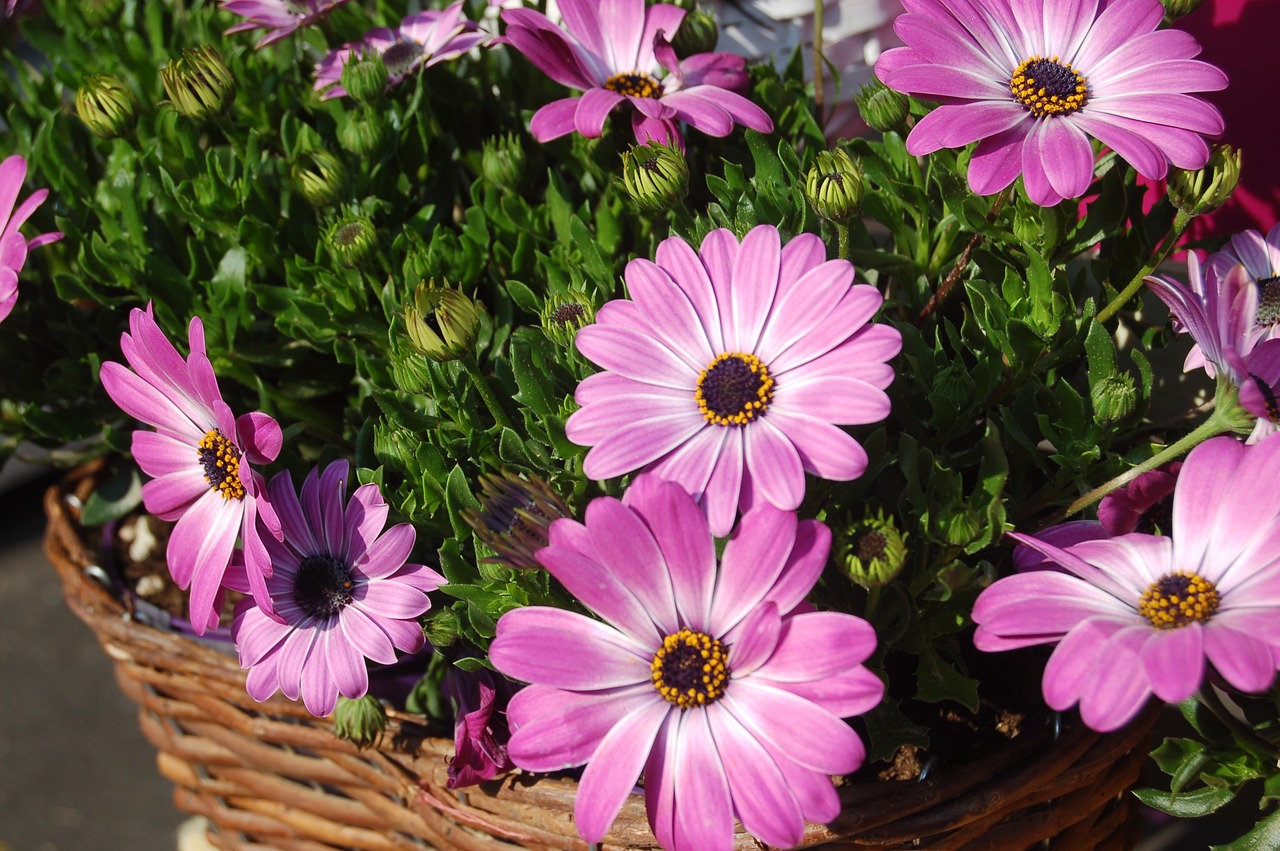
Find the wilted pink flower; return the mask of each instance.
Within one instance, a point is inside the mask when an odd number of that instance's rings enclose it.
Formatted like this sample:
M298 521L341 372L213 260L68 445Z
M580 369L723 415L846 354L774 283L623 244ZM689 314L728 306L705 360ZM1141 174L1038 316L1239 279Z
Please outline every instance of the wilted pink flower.
M543 143L575 131L590 139L601 135L608 114L625 101L631 105L634 136L642 143L655 140L668 144L681 143L676 121L683 121L709 136L726 136L737 123L766 133L774 129L769 115L738 93L748 84L744 58L725 53L703 53L679 60L667 39L673 36L684 18L685 10L661 2L647 7L644 0L561 0L558 5L564 21L563 29L532 8L510 8L501 13L507 27L504 39L555 81L584 93L579 97L564 98L542 107L532 116L531 133Z
M345 460L309 472L299 496L287 471L274 476L267 488L283 527L283 542L264 538L274 570L266 583L278 619L272 619L248 597L237 604L232 629L241 665L249 671L245 687L254 700L264 701L278 690L293 701L300 697L311 714L324 717L333 710L339 694L355 699L368 692L367 659L386 665L396 661L396 651L417 652L426 642L417 618L431 607L427 594L445 582L444 577L426 566L407 562L417 536L412 525L405 523L384 531L389 509L375 484L363 485L346 501L350 470ZM244 591L248 583L243 569L233 569L227 576L228 587Z
M380 55L388 71L387 89L396 88L411 72L457 58L488 39L488 35L479 31L475 23L462 18L462 4L460 0L442 10L428 10L406 17L396 29L377 28L367 33L360 42L347 43L327 54L317 65L314 89L323 92L321 100L347 96L347 92L340 82L343 68L348 61L367 52Z
M1000 579L981 593L973 608L976 647L990 652L1043 644L1057 644L1044 672L1043 693L1049 707L1062 712L1078 703L1085 724L1102 732L1118 729L1134 717L1153 694L1168 703L1184 700L1202 685L1207 660L1230 685L1250 693L1268 689L1280 664L1280 550L1274 545L1280 532L1280 487L1240 487L1242 481L1273 482L1280 476L1280 439L1268 439L1251 448L1228 436L1201 443L1187 458L1176 482L1171 529L1162 537L1135 533L1058 547L1030 535L1010 534L1014 539L1038 551L1062 570L1031 571Z
M276 420L258 411L236 417L223 400L206 351L202 321L194 316L189 325L189 355L184 361L156 323L149 303L145 311L134 308L130 314L130 332L122 335L121 348L129 367L110 361L101 366L100 379L109 396L128 415L154 427L156 431L134 430L131 450L141 470L154 479L143 485L142 494L147 510L158 518L177 522L167 545L168 568L179 588L192 590L189 605L192 628L199 634L219 623L223 579L239 537L248 567L249 589L262 607L272 611L265 580L273 570L264 541L281 534L278 519L263 497L264 479L249 466L273 461L282 447L282 432Z
M1204 166L1210 153L1202 135L1220 135L1224 126L1217 108L1187 93L1225 89L1228 78L1216 67L1193 59L1201 48L1187 32L1160 28L1165 9L1158 0L909 0L894 29L906 46L884 52L876 66L876 74L889 88L943 103L913 127L905 144L913 156L978 142L967 171L971 190L984 195L1001 191L1021 175L1030 200L1045 207L1084 194L1093 179L1094 157L1090 136L1102 141L1148 179L1164 178L1170 164L1191 170Z
M283 39L298 29L314 24L336 7L345 4L349 0L220 0L222 9L248 20L233 26L226 31L228 35L262 28L269 31L255 45L259 49Z
M1108 535L1114 536L1135 532L1147 534L1168 534L1171 528L1173 500L1176 484L1183 462L1178 461L1141 474L1128 484L1104 497L1098 506L1098 518Z
M483 669L470 672L450 665L445 674L443 689L455 707L455 754L448 764L447 788L461 788L492 779L514 767L508 754L509 731L505 713L514 689L508 681Z
M529 606L503 614L489 656L496 669L529 685L513 697L508 709L511 760L526 770L546 773L585 764L575 803L575 820L581 837L600 843L643 771L648 820L659 842L667 849L731 849L735 816L755 837L772 846L791 847L801 840L805 821L828 823L842 808L830 776L850 773L864 761L864 744L842 718L867 712L882 699L883 683L862 665L875 647L875 633L865 621L848 614L814 611L804 601L826 563L832 536L825 525L764 504L747 513L716 564L715 543L699 506L678 485L642 474L621 500L599 497L588 506L585 525L564 518L551 525L551 545L538 554L545 568L602 621L563 609Z
M0 322L9 316L16 302L18 294L18 276L24 266L29 250L61 239L64 235L59 232L47 233L27 240L18 230L47 197L48 189L34 191L18 206L17 199L27 172L27 161L19 155L12 155L0 162Z
M624 272L631 300L611 300L575 338L578 351L605 370L581 381L575 397L581 408L567 420L566 435L576 443L593 446L583 465L589 479L608 479L643 468L680 484L704 506L714 535L727 535L738 512L766 502L784 510L796 510L804 496L806 471L827 479L850 480L862 475L869 461L861 445L838 425L876 423L890 412L886 388L895 374L886 361L899 354L902 335L889 325L869 323L884 299L874 287L853 284L854 267L846 260L827 260L824 244L813 234L801 234L782 247L776 227L764 225L752 229L740 242L726 229L710 232L697 252L680 237L667 238L657 248L656 261L633 259Z

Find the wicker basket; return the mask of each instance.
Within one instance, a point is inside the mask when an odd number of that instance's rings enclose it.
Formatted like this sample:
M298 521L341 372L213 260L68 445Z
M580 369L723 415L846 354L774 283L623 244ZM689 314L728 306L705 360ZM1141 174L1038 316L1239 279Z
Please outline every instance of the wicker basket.
M139 704L140 728L157 749L158 771L174 783L177 807L208 818L210 843L224 849L422 849L493 851L497 849L583 849L572 819L575 781L515 773L460 793L446 789L446 758L452 754L452 741L429 735L422 717L390 710L388 730L378 745L362 750L333 736L328 720L313 718L302 706L279 696L259 705L245 694L244 674L233 657L196 640L143 625L130 617L122 603L84 571L96 561L77 522L79 504L93 486L92 472L82 472L46 494L46 553L59 573L69 607L88 624L113 662L121 690ZM1121 733L1102 737L1076 725L1052 743L1046 735L1023 734L1006 750L937 779L845 785L840 789L845 811L835 823L808 828L803 847L1012 850L1035 846L1068 850L1133 848L1139 837L1136 800L1125 791L1137 779L1154 713ZM658 847L647 825L642 798L632 795L603 845L603 849L650 849ZM738 833L736 849L762 848L750 835Z

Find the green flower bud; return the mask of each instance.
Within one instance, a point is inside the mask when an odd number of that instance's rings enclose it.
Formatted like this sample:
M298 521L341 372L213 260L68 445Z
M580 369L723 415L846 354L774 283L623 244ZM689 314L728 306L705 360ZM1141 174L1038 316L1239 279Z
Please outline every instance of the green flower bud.
M373 446L375 455L380 462L395 471L407 474L421 474L420 465L417 459L417 453L422 445L421 437L406 429L389 426L384 423L377 423L374 428ZM419 356L414 355L413 360L425 366L425 361ZM408 392L422 392L422 389L409 389L401 387Z
M93 26L101 26L115 19L120 10L122 0L81 0L80 5L85 22Z
M571 346L579 329L595 321L596 306L585 292L573 290L563 293L555 293L547 299L540 317L543 330L547 337L557 344L566 348Z
M161 68L160 74L163 85L169 100L180 113L189 118L202 121L221 113L234 99L236 89L234 79L219 53L214 48L207 46L185 49L180 57Z
M385 115L378 110L365 107L347 114L341 121L338 132L339 142L342 148L360 157L372 157L378 153L388 138L389 123Z
M105 74L89 76L77 92L75 103L77 115L93 134L103 138L113 138L130 133L136 125L138 103L131 90L116 77Z
M983 529L983 518L965 503L955 503L943 507L938 513L935 528L942 541L953 546L962 547L978 539Z
M434 648L446 648L455 643L462 634L461 620L458 614L451 608L446 607L434 612L424 625L423 630L428 641Z
M858 165L853 162L844 150L818 152L817 162L807 175L805 190L806 198L820 216L832 222L843 222L857 213L861 206L865 191L862 172Z
M386 91L389 75L385 64L380 54L371 50L359 55L352 55L344 65L341 72L341 86L354 101L361 104L369 104L378 100Z
M935 375L933 391L958 408L964 409L971 401L973 397L975 386L972 376L962 362L956 361Z
M337 737L350 742L361 748L374 744L385 730L387 718L384 708L377 698L366 694L363 698L351 699L340 695L333 714L334 732Z
M1165 10L1165 19L1170 22L1190 14L1198 9L1202 4L1204 0L1162 0Z
M872 82L861 87L855 97L856 104L864 121L871 127L882 132L895 131L899 132L904 129L909 109L908 97L883 85L878 79L873 78Z
M677 30L671 43L678 57L682 59L698 54L714 51L719 37L717 22L714 17L699 9L687 13Z
M470 351L476 340L480 329L480 316L476 304L462 293L452 289L435 287L434 281L421 285L415 290L414 303L405 307L405 317L410 343L420 353L430 359L440 362L455 360Z
M369 255L377 241L377 234L372 222L368 217L361 213L349 213L332 224L326 231L324 236L326 247L338 262L347 267L353 267Z
M642 146L636 144L623 153L623 183L628 193L641 209L648 212L659 212L682 202L688 190L689 169L684 154L676 148L667 146L655 141Z
M526 154L523 146L514 134L486 139L483 146L481 167L484 178L495 186L508 190L516 188L524 177L526 165Z
M1122 420L1132 414L1136 407L1137 395L1135 384L1131 376L1125 373L1118 373L1104 378L1093 385L1090 389L1090 396L1094 412L1093 417L1098 424L1105 425Z
M330 206L337 203L342 197L347 178L346 168L340 159L326 150L318 149L302 155L294 164L291 171L294 183L298 190L309 203L319 208Z
M1170 168L1167 183L1167 189L1170 201L1186 216L1195 216L1209 213L1220 208L1230 198L1239 181L1241 168L1241 152L1228 145L1216 145L1212 151L1209 160L1203 168L1193 171L1176 168Z
M486 563L506 565L513 568L534 569L541 567L534 554L548 545L549 527L557 519L572 516L567 506L545 481L535 476L520 476L505 472L500 475L481 476L480 510L467 509L462 512L463 519L473 530L480 541L494 551L495 555L481 560Z
M882 587L894 579L905 566L907 557L906 534L897 529L892 516L886 519L881 509L874 517L868 512L863 520L835 529L833 548L837 564L853 582L867 589Z

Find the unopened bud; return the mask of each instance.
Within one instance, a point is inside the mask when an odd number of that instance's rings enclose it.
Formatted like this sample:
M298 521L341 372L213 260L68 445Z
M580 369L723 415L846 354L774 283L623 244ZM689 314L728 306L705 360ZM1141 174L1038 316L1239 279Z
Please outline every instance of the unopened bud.
M353 53L343 66L341 73L341 87L357 102L363 104L373 103L385 93L389 77L388 71L380 54L376 51L370 50L361 54Z
M497 187L510 191L518 187L524 176L526 164L526 154L523 146L514 134L507 134L503 136L486 139L482 152L482 173L485 179Z
M594 321L596 309L592 301L584 292L572 290L562 293L555 293L547 299L540 317L543 330L547 337L559 345L567 348L571 346L579 330Z
M623 153L623 183L628 193L641 209L650 212L662 211L682 202L687 192L689 175L688 165L683 153L676 148L652 141L644 145L635 145Z
M1202 5L1203 0L1162 0L1165 10L1165 16L1166 20L1171 22L1194 12Z
M843 149L832 151L819 151L816 165L808 172L805 189L806 197L817 213L828 221L839 222L846 221L860 210L864 194L864 184L862 172Z
M475 343L480 329L480 316L476 303L460 292L446 287L438 288L432 283L418 286L414 296L414 303L405 307L405 319L411 345L425 357L440 362L455 360L467 353Z
M181 57L162 67L160 73L163 86L170 101L181 114L194 120L205 120L222 112L234 98L236 89L234 79L219 53L208 45L183 50Z
M1117 422L1129 416L1136 409L1137 393L1133 378L1126 373L1118 373L1104 377L1090 388L1090 395L1094 413L1094 421L1101 425L1105 425Z
M461 620L458 614L451 608L446 607L434 612L424 625L423 630L428 642L435 648L446 648L455 643L461 635Z
M540 567L535 553L548 545L549 527L555 520L570 516L569 509L545 481L535 476L521 476L509 473L481 477L480 510L466 509L461 515L482 543L494 550L495 555L482 561L523 569L535 569Z
M1230 198L1239 181L1241 166L1241 152L1230 145L1215 145L1205 166L1198 170L1170 169L1167 182L1167 189L1170 201L1185 215L1194 216L1206 214L1218 209Z
M301 155L292 168L293 181L299 192L314 206L321 208L334 205L342 198L347 178L347 171L341 160L333 154L323 149L318 149Z
M698 8L687 13L677 30L671 43L678 57L682 59L698 54L715 51L719 35L718 26L714 17Z
M334 710L333 721L335 735L339 738L350 742L361 748L374 744L385 730L387 719L385 711L378 699L368 694L360 698L352 699L340 695Z
M324 243L336 261L347 267L354 266L369 255L378 241L378 234L368 216L361 213L349 213L330 225L324 236Z
M885 86L877 79L873 78L872 82L861 87L855 97L856 104L864 121L871 127L882 132L899 131L904 129L909 110L909 101L905 95Z
M894 579L905 566L907 557L906 534L897 529L892 516L886 518L881 510L873 517L868 513L863 520L851 523L835 530L833 551L838 565L853 582L867 589L882 587Z
M96 135L103 138L113 138L130 133L136 125L138 103L131 90L118 78L104 73L86 79L76 95L75 106L77 114L83 123Z
M389 123L385 115L377 109L364 107L346 114L340 123L338 133L339 142L342 148L360 157L371 157L377 154L388 137Z

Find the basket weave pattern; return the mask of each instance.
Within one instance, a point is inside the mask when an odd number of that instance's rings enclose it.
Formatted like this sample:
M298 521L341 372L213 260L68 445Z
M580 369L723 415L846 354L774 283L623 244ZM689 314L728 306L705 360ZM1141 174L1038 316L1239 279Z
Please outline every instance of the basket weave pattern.
M113 663L121 690L138 704L141 730L156 748L158 771L174 783L178 808L208 818L210 842L223 849L439 849L443 851L496 851L500 849L583 849L572 820L575 781L516 773L460 793L446 788L446 759L453 754L453 742L429 734L422 717L389 709L388 728L378 744L362 750L333 736L329 720L313 718L302 706L278 695L259 705L244 692L244 674L234 657L196 640L136 623L119 600L83 571L97 559L83 541L76 507L94 484L91 475L84 474L46 493L46 553L61 577L68 606L91 628ZM1138 840L1137 801L1125 792L1137 779L1153 714L1120 733L1101 737L1076 724L1053 743L1047 734L1027 733L1001 752L938 779L842 785L844 812L834 824L809 826L803 847L1012 851L1041 843L1063 851L1132 848ZM655 849L640 796L631 796L602 847L606 849ZM764 847L740 831L735 849Z

